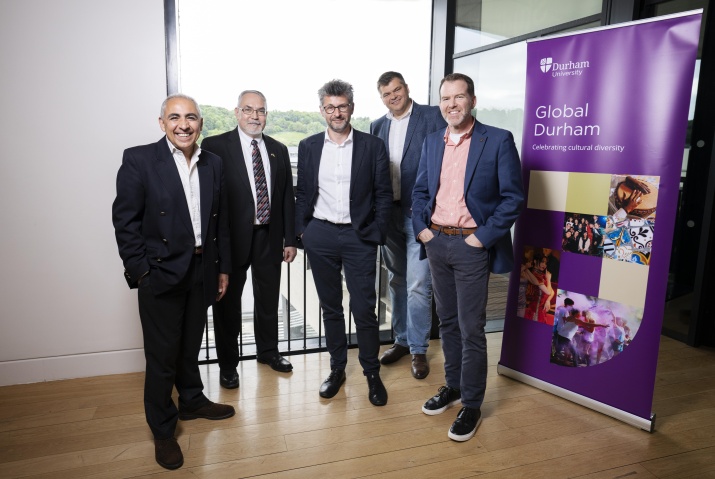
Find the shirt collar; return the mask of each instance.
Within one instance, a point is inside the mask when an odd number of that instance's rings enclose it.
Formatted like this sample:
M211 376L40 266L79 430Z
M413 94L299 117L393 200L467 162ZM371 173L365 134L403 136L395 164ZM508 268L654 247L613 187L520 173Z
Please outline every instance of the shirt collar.
M340 146L348 144L353 142L353 139L354 127L351 126L350 133L346 139L342 144L338 144L331 139L330 138L328 133L329 129L327 127L325 132L324 143L331 143Z
M472 116L472 124L470 128L466 133L462 134L460 140L458 144L465 140L470 139L473 134L474 129L476 124L476 120ZM449 126L448 126L445 131L445 132L443 139L446 144L450 136L450 130Z
M177 153L181 155L185 159L183 152L177 148L171 142L167 136L166 140L170 150L171 154L175 157ZM198 161L198 157L202 151L199 145L197 143L190 161L192 164Z

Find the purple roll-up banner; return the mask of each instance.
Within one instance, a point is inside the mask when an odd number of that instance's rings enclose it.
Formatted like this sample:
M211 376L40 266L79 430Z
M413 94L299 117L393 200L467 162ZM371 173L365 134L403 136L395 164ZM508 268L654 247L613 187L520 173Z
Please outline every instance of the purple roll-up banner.
M526 206L516 225L514 238L515 266L510 280L499 372L649 431L654 430L655 416L651 410L688 116L702 10L530 41L527 45L527 74L522 161Z

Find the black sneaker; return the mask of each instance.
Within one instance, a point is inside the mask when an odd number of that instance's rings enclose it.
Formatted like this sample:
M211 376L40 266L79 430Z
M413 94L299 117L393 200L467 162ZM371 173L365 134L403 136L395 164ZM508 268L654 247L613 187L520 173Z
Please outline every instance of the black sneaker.
M472 438L481 422L481 410L463 406L456 419L452 425L448 433L448 437L453 440L461 442L466 441Z
M461 401L461 394L460 390L452 388L448 386L443 386L439 388L437 395L431 398L423 405L422 410L426 415L435 415L440 414L447 409L460 403Z

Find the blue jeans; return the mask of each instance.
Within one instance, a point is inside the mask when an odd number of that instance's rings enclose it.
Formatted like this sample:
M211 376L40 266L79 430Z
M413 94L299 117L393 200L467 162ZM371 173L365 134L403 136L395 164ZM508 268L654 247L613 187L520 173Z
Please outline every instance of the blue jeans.
M394 205L392 211L392 216L388 229L386 243L381 249L388 272L389 286L392 309L392 324L396 344L409 347L411 354L425 354L428 347L432 320L431 311L432 282L428 260L419 260L420 244L416 241L411 218L404 215L399 205Z
M437 314L440 320L440 334L445 361L444 366L447 386L461 390L462 405L473 408L481 408L485 393L487 370L487 343L485 334L486 314L489 274L489 253L483 248L478 248L468 245L462 236L451 236L435 232L434 238L427 242L425 246L432 273Z

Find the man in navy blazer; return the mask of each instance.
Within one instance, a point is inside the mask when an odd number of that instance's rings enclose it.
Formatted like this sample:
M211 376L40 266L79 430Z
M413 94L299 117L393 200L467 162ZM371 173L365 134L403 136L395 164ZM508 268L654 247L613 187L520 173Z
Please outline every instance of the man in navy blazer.
M424 142L418 174L413 194L413 224L430 264L444 356L446 384L421 408L425 414L436 415L461 402L463 406L447 435L455 441L466 441L474 435L481 421L481 408L486 387L487 359L485 330L487 293L490 272L505 273L512 270L513 256L510 229L520 212L524 199L519 158L511 132L481 124L470 114L476 103L473 80L465 75L454 72L443 79L440 86L440 109L449 127L427 136Z
M155 456L158 463L169 470L183 465L183 454L174 436L177 420L203 418L215 420L231 417L235 412L233 406L213 403L204 395L198 362L207 308L226 293L230 268L229 236L221 159L195 145L203 123L197 102L183 93L168 96L162 105L159 123L166 136L157 143L126 149L117 176L117 195L112 209L116 240L125 269L125 277L130 288L138 288L138 299L146 360L144 399L146 419L155 439ZM172 390L175 385L179 396L178 410L172 399Z
M392 201L389 171L389 163L384 144L379 138L353 129L349 122L354 109L352 85L340 80L331 80L319 90L320 110L327 123L327 131L304 139L299 143L296 206L296 230L309 260L323 313L327 349L331 356L331 373L321 386L319 393L322 398L335 397L345 379L345 368L347 364L347 348L346 327L342 301L342 270L350 297L350 308L354 319L359 351L359 360L368 383L368 398L373 405L381 406L387 403L387 392L379 376L379 327L375 311L377 298L375 290L377 246L384 244Z
M238 336L242 326L242 310L241 299L249 267L251 271L255 311L254 326L257 361L269 365L277 372L291 372L292 364L280 354L278 348L278 309L282 262L291 263L296 255L296 243L293 181L289 155L286 146L263 133L268 115L266 98L259 90L247 90L240 93L235 111L238 127L226 133L204 139L201 147L222 157L225 172L231 242L232 274L232 287L222 302L213 307L216 348L220 369L220 386L230 389L240 386L237 368L239 360ZM258 153L257 160L261 161L269 202L269 217L262 223L257 214L256 164L253 160L254 151Z
M411 373L417 379L423 379L430 373L426 353L428 348L432 321L431 312L432 288L428 261L420 258L421 245L417 242L412 223L412 193L417 173L423 142L426 135L447 126L437 106L421 106L410 98L409 88L401 74L393 71L382 73L377 82L377 88L383 102L388 109L388 113L371 124L370 132L384 140L389 157L393 192L393 204L386 242L381 251L388 271L391 305L391 313L394 343L380 358L381 364L391 364L408 354L412 354Z

